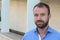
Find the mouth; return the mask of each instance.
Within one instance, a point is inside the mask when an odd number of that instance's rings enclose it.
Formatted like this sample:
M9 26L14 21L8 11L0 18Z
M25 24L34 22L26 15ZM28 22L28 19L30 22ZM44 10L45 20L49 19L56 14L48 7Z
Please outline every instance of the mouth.
M39 26L42 26L43 24L43 22L37 22L38 27Z
M42 22L37 22L37 24L41 25L42 24L44 23Z

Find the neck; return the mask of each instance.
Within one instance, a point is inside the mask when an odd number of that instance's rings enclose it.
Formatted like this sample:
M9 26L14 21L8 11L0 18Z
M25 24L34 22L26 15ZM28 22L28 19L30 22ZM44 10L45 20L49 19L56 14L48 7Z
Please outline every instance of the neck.
M38 28L38 33L42 39L44 37L47 31L48 27L48 24L46 27L42 29Z

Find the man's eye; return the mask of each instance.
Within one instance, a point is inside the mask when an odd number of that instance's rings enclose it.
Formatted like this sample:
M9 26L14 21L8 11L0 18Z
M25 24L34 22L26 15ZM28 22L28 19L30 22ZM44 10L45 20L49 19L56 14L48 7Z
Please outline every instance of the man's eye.
M45 16L45 14L41 14L41 16Z
M34 16L38 16L36 13Z

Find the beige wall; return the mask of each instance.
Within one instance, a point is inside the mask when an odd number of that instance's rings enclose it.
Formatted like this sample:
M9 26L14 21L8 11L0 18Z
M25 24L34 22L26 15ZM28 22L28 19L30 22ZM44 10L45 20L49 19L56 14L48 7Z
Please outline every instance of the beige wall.
M56 30L60 31L60 4L59 6L60 3L54 3L50 4L51 6L51 14L52 16L50 22L51 24L49 25L52 25Z
M27 2L25 1L10 1L10 25L11 27L10 28L15 30L25 32L26 30L26 29L27 25L26 27L27 21L26 23L27 17Z
M40 0L50 5L51 11L51 17L49 25L50 23L50 27L51 26L58 31L60 31L60 0L47 0L49 1L45 0Z

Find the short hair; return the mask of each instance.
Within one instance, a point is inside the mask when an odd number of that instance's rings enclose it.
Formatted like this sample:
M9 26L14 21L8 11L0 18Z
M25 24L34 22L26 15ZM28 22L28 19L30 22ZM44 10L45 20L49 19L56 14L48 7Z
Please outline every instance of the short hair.
M33 9L36 7L42 8L40 7L46 7L48 10L48 16L50 13L50 8L48 4L41 2L39 2L39 3L35 5Z

